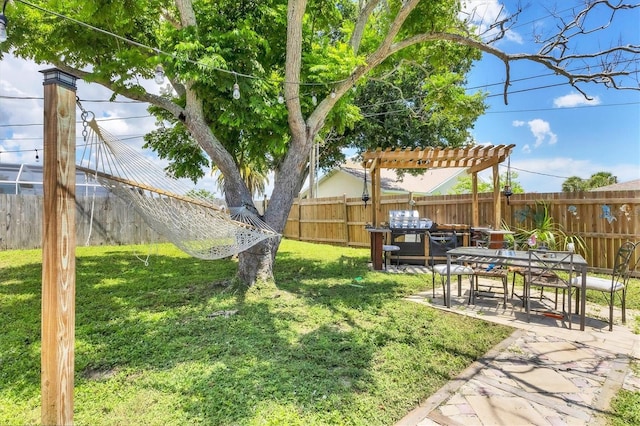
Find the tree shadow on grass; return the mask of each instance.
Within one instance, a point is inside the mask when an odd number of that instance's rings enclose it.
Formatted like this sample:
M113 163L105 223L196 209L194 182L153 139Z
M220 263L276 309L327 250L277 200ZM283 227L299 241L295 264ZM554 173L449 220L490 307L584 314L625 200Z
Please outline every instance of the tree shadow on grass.
M466 342L442 342L447 329L438 330L439 314L407 303L389 303L407 291L393 276L369 275L365 258L362 265L356 260L317 261L279 254L276 274L279 290L262 298L239 298L222 285L235 273L236 264L230 260L211 261L156 255L146 267L130 254L116 251L104 256L83 256L77 258L76 303L76 407L88 406L87 395L105 402L97 412L78 412L80 419L98 415L101 424L117 424L108 408L109 401L154 391L171 400L171 410L182 412L187 419L208 424L241 424L271 415L320 423L388 424L408 410L423 394L411 399L389 389L390 383L378 384L380 369L406 368L426 378L423 393L447 380L454 369L446 360L461 358L462 366L477 354L466 351ZM0 271L0 297L3 303L2 321L15 325L0 343L1 367L0 394L11 401L40 399L40 301L41 269L37 263ZM447 353L445 360L430 364L424 359L424 344ZM159 409L160 400L145 400L135 408L144 414ZM403 349L403 360L386 359L382 354L392 346ZM388 407L379 407L377 402L363 404L361 400L389 401ZM354 276L361 276L364 282L353 288ZM112 392L125 385L124 396ZM212 315L217 312L232 312L236 314Z
M130 254L114 252L107 257L79 257L76 266L76 388L95 382L126 379L132 386L151 387L175 395L177 407L208 424L239 423L255 415L255 407L278 401L289 402L300 409L321 410L329 394L343 402L352 398L359 383L366 380L371 353L354 338L354 333L325 324L301 334L292 328L291 313L281 300L254 301L238 304L238 298L215 282L228 280L237 266L231 261L200 262L196 260L156 256L148 267L135 263ZM1 392L8 398L38 399L40 391L40 319L41 268L37 263L19 267L3 269L0 279L0 296L3 300L3 320L14 325L10 334L3 336L0 351L2 362ZM219 308L239 311L230 316L211 316ZM146 372L159 373L166 379L143 378ZM292 300L294 309L305 309ZM77 407L83 404L76 400Z

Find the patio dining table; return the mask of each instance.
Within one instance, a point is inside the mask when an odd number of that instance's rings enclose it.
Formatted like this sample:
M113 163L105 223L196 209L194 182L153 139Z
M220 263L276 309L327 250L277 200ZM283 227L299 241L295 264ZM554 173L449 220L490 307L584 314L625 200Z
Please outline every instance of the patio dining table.
M458 247L451 250L447 251L447 269L449 271L452 263L473 263L492 264L498 266L514 266L522 268L528 267L529 263L529 252L525 251L500 249L498 250L479 247ZM584 332L586 319L585 315L586 307L586 281L588 264L584 258L579 254L573 254L571 263L576 271L581 277L579 290L580 306L579 310L580 318L580 330ZM451 306L451 277L448 273L447 278L445 300L445 304L449 309ZM554 269L561 271L566 271L569 266L569 261L558 261Z

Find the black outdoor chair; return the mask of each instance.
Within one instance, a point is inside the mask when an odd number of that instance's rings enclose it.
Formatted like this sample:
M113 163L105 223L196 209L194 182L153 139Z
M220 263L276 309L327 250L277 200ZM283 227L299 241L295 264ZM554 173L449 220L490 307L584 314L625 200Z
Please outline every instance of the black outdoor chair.
M630 278L630 271L636 268L628 268L635 250L639 243L635 243L628 241L620 246L617 250L613 268L610 279L587 275L586 286L587 290L592 290L600 292L604 295L609 306L609 331L612 331L613 323L613 313L616 295L618 295L621 301L622 317L622 324L626 323L626 296L629 278ZM575 285L580 285L578 281ZM579 280L578 276L575 280Z
M429 265L432 271L432 291L434 299L435 297L435 274L440 274L443 291L443 295L446 301L446 295L445 277L449 275L458 277L458 292L461 293L461 277L464 275L470 275L471 285L470 291L473 291L473 277L474 271L471 267L454 263L450 265L451 269L448 272L446 260L448 251L458 246L458 236L455 232L451 233L432 233L428 232L429 244Z
M562 291L562 315L556 314L549 312L547 308L543 306L544 314L553 316L557 315L564 320L565 316L571 329L571 318L572 312L571 303L574 287L579 285L575 279L575 272L573 264L574 252L569 252L545 250L529 250L529 257L528 264L524 272L524 298L528 321L531 309L531 289L534 287L540 288L540 299L543 299L543 290L550 287L556 291L554 310L558 310L558 292Z

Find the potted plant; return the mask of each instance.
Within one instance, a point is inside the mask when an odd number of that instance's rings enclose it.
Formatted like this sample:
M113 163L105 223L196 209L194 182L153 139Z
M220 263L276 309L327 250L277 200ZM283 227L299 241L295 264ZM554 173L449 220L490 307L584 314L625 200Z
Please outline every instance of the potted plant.
M566 232L561 224L556 223L553 218L549 213L549 209L546 203L542 201L538 201L534 210L530 211L528 216L534 226L530 229L524 228L515 228L515 237L516 241L525 242L529 247L533 248L553 250L568 250L573 248L573 251L586 253L586 245L583 239L578 235L571 235Z

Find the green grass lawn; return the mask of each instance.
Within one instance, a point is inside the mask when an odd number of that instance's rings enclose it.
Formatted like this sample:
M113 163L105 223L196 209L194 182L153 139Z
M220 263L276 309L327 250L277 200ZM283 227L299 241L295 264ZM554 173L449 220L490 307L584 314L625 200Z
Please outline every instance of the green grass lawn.
M227 286L236 269L234 260L204 261L191 258L169 245L77 248L75 400L75 422L79 425L189 425L193 424L248 425L392 424L509 334L511 329L405 302L402 297L431 287L429 276L379 273L367 270L368 250L283 241L276 265L277 291L265 291L243 297ZM40 325L41 251L0 251L0 425L39 424L40 410ZM640 392L621 391L613 403L612 424L632 424L639 419ZM629 309L640 309L640 280L633 279L628 294ZM236 314L226 317L217 313L237 310ZM603 302L595 294L588 299Z
M611 403L613 413L608 418L608 423L615 426L638 425L640 424L640 392L636 391L631 391L622 389L616 396ZM636 376L640 376L640 364L637 359L631 363L631 368Z
M386 274L367 270L368 250L283 241L275 269L278 290L240 296L226 287L236 268L233 260L206 261L190 258L168 245L154 246L147 266L142 260L151 248L144 246L78 248L76 280L75 419L77 425L270 425L390 425L510 334L512 329L402 301L402 297L431 287L428 276ZM19 425L40 423L40 329L41 251L0 251L0 425ZM237 310L237 314L226 317L216 313Z

